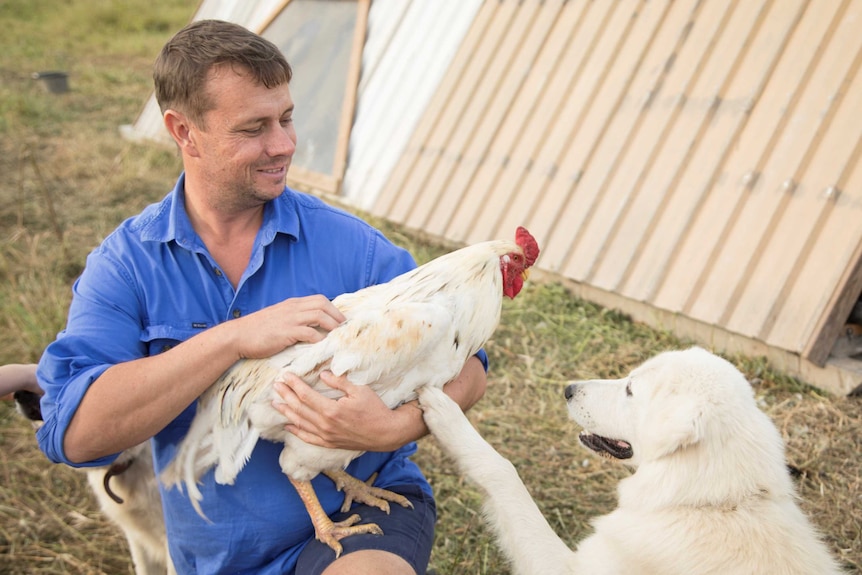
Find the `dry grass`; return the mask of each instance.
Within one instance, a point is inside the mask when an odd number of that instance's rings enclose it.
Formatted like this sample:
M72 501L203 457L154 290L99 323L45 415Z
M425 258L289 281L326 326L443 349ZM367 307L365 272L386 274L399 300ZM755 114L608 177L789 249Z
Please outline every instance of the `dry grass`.
M572 544L589 532L588 519L608 511L614 506L616 482L629 473L618 465L590 456L578 446L575 426L566 420L562 389L565 379L620 375L657 351L685 345L671 337L630 322L626 318L571 297L558 285L531 285L517 300L506 304L502 326L488 347L493 366L488 394L469 415L485 437L519 467L522 477L557 532ZM0 573L115 573L128 570L124 541L96 510L79 473L48 464L36 450L30 427L0 405L0 455L3 475L0 499ZM830 546L849 568L862 572L862 510L858 504L862 473L859 457L862 440L862 405L858 399L829 397L772 371L760 361L738 361L754 384L763 409L772 416L787 442L788 461L803 472L798 482L802 506L823 532ZM504 574L508 572L479 516L480 501L477 489L463 480L431 439L424 439L417 458L437 491L441 514L432 565L442 574Z
M132 0L122 3L105 0L4 0L0 5L4 50L0 50L0 243L0 363L32 361L63 325L72 281L82 267L88 251L121 220L162 197L171 186L180 166L172 153L121 141L116 126L133 121L150 91L149 68L156 51L173 30L185 23L197 5L197 0ZM506 302L502 325L488 349L493 364L488 394L469 415L486 438L515 463L554 528L572 544L589 532L588 519L614 507L616 481L628 473L625 469L587 455L577 444L575 426L566 420L561 388L567 379L620 375L658 351L686 344L668 335L631 322L623 316L571 297L560 286L531 284L514 302ZM0 573L101 574L132 573L123 536L98 512L81 473L48 463L36 449L31 427L0 404ZM787 441L789 461L804 472L799 484L802 505L849 568L862 573L862 507L858 504L862 426L860 400L829 397L770 370L762 361L736 358ZM478 491L462 480L431 439L425 439L417 458L436 488L441 518L432 563L441 575L508 573L480 519ZM60 96L47 94L29 78L32 71L60 68L71 71L71 93ZM442 250L384 222L378 222L392 238L425 261Z

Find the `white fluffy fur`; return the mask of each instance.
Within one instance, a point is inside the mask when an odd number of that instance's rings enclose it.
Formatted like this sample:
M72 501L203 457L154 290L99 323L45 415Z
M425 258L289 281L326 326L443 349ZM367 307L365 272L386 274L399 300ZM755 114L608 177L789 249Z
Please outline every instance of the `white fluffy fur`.
M793 484L786 469L783 442L772 421L757 408L750 385L732 364L700 348L659 354L622 379L573 382L567 389L569 415L588 432L632 445L633 457L625 462L637 471L619 483L617 509L593 521L594 533L582 541L575 552L566 547L544 519L511 464L482 439L454 402L438 389L423 389L419 395L426 421L434 436L467 476L485 491L485 512L500 545L518 575L588 574L593 575L820 575L841 573L829 552L797 505Z
M128 542L136 575L174 575L176 572L169 557L161 500L149 441L121 453L117 462L135 460L128 469L110 479L110 488L124 503L118 503L109 497L104 487L104 478L108 468L103 467L86 470L87 479L102 510L108 518L122 529Z
M81 468L103 513L123 531L128 543L136 575L175 575L176 571L169 557L161 498L155 473L150 443L145 442L121 453L114 465L132 462L126 470L111 477L109 483L111 491L124 502L119 503L110 497L105 488L105 477L111 467ZM39 409L25 409L16 396L16 406L21 414L32 421L37 428L42 424Z

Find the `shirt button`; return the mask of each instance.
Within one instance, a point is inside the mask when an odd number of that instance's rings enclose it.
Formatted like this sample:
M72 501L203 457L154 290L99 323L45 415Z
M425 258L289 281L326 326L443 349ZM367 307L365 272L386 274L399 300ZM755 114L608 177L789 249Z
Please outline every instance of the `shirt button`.
M241 311L238 309L234 309L232 313L233 317L235 318L239 318L241 315Z
M221 277L222 275L222 271L218 268L214 268L214 272L216 276Z

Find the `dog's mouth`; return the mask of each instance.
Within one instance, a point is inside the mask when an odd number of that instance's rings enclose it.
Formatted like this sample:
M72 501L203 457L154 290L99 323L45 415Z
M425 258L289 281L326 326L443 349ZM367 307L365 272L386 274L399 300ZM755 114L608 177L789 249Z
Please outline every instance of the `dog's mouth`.
M611 439L591 433L587 431L582 431L579 435L579 439L583 445L602 456L620 460L630 459L633 455L633 450L631 444L622 440Z

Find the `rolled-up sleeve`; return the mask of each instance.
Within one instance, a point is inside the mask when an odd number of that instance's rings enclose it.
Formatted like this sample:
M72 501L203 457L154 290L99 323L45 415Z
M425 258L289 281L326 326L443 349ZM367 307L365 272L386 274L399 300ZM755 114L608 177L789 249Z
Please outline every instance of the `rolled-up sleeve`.
M65 433L89 386L114 364L142 357L145 350L140 340L141 326L138 299L127 272L102 249L90 253L84 273L75 283L66 327L46 349L40 361L37 373L40 385L45 392L41 404L44 423L37 433L38 445L51 461L79 467L104 465L112 462L116 455L80 464L69 461L64 452L63 444Z

